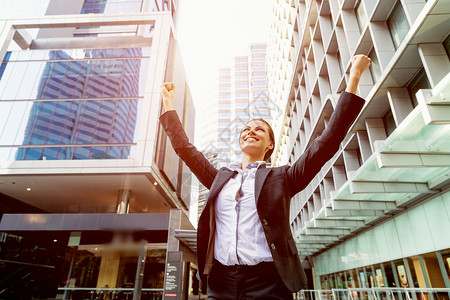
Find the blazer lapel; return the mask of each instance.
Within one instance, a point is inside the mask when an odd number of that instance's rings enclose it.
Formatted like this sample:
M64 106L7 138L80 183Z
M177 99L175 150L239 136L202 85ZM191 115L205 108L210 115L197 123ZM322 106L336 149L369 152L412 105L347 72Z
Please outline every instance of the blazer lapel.
M260 196L262 188L267 176L271 171L273 169L269 168L260 168L256 171L255 182L255 197L256 205L258 205L259 196Z
M219 172L216 176L216 177L211 187L210 192L206 200L204 207L209 204L210 200L216 198L218 194L221 190L226 182L234 175L238 172L237 171L233 171L229 169L225 168L224 168L219 171Z

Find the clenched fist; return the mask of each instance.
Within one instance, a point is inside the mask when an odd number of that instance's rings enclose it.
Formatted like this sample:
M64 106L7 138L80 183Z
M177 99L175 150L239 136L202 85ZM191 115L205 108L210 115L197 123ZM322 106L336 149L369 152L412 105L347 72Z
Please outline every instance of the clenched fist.
M365 70L369 67L371 63L371 59L365 55L355 55L352 59L352 66L350 70L350 75L358 76L360 77Z
M163 103L165 110L165 111L172 110L173 110L172 103L172 99L174 95L175 91L175 86L173 82L166 82L162 84L161 85L161 95L163 99Z

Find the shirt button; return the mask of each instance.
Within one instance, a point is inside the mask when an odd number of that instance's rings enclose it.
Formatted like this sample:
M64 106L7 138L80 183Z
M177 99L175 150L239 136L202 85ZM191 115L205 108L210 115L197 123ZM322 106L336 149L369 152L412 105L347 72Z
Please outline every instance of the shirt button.
M276 248L274 244L272 242L271 246L272 250L275 250Z
M263 219L262 221L262 225L267 226L268 224L269 223L265 220L267 219Z

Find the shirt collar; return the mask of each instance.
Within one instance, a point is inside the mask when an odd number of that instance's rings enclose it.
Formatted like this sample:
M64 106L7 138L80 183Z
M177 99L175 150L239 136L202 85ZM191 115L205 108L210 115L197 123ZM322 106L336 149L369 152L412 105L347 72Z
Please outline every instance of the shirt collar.
M256 161L258 162L249 163L246 168L247 169L257 168L257 169L261 167L261 168L265 168L266 166L266 162L264 161ZM231 163L229 169L230 169L234 171L241 170L242 164L243 163Z

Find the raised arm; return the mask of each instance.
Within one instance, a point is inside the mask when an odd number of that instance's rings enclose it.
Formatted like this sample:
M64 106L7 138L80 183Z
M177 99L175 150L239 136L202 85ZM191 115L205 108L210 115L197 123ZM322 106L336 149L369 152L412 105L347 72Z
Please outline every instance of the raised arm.
M328 123L326 128L319 137L314 140L311 144L299 158L287 171L291 196L292 196L304 189L329 159L331 159L338 150L340 144L345 137L349 128L365 104L365 100L356 95L357 87L362 74L370 65L370 58L363 55L357 55L352 60L352 64L349 81L346 91L342 92L334 111Z
M177 154L186 164L203 185L209 189L218 171L204 156L201 152L197 150L195 146L190 143L177 114L172 105L172 99L175 91L175 87L173 83L165 83L161 85L161 94L163 98L163 104L165 112L160 118L160 122L169 138L174 149Z

